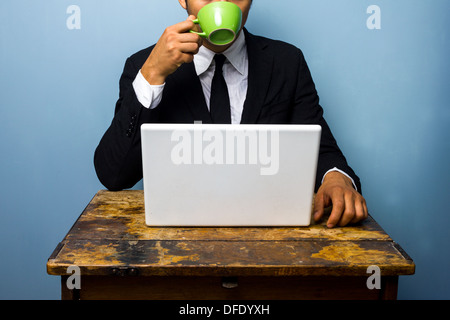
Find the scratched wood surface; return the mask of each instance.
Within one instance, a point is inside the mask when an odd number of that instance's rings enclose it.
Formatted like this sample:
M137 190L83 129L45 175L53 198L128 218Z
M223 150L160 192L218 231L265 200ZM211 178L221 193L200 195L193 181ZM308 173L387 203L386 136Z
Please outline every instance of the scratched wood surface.
M415 265L411 258L389 237L372 217L357 225L340 228L328 229L324 222L306 227L283 227L195 228L191 227L177 228L149 227L145 225L143 192L138 190L115 192L100 190L85 209L66 236L56 248L47 263L47 273L54 275L67 275L67 267L73 265L79 266L83 275L111 275L114 270L123 267L131 268L140 275L145 276L292 276L312 275L325 276L367 276L367 266L378 265L383 276L392 276L414 274Z

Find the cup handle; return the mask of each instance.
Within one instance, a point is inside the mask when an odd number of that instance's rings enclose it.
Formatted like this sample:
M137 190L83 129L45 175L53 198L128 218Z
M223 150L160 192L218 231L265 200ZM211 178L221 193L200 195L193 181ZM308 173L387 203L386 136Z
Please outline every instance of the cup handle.
M189 31L192 33L193 33L197 34L202 37L205 38L207 38L207 36L205 32L198 32L191 30ZM197 19L191 21L195 24L199 24L199 20Z

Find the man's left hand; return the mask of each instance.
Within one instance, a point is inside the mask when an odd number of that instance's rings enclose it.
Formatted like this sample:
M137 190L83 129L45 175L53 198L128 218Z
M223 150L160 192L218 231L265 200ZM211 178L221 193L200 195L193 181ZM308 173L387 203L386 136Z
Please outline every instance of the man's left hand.
M343 174L336 171L327 173L324 180L315 197L314 204L314 220L317 221L321 219L324 213L324 209L332 204L332 210L327 222L327 226L330 228L337 226L344 226L350 223L356 223L365 219L368 217L368 211L365 199L353 187L351 180Z

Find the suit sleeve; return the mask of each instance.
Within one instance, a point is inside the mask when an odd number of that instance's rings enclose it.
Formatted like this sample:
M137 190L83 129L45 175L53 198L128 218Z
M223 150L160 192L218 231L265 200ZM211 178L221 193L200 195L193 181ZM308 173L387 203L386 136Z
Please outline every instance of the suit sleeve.
M145 118L147 122L151 121L153 111L143 107L138 100L134 91L132 84L142 65L136 63L132 58L128 58L125 64L124 69L119 84L120 85L119 98L116 104L114 117L109 127L103 136L95 151L94 158L94 164L97 175L100 181L107 189L116 191L133 187L138 181L142 179L142 168L140 126Z
M353 180L359 192L361 192L361 186L359 178L348 164L335 139L328 125L323 116L323 109L319 103L319 98L311 74L304 57L301 51L298 62L298 75L295 99L292 115L292 120L294 123L319 124L322 128L322 133L320 147L316 180L316 191L320 187L323 176L329 170L335 167L347 173Z

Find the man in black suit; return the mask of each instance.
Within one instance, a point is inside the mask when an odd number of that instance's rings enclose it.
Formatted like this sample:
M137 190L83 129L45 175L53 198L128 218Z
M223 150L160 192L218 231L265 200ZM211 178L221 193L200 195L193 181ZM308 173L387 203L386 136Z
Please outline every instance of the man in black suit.
M141 123L192 123L197 120L206 123L278 124L318 124L322 126L322 133L316 182L316 196L314 206L314 220L322 219L325 207L334 206L327 221L328 227L341 226L358 222L366 218L368 214L365 201L360 192L361 188L359 179L347 163L323 117L323 113L314 84L302 52L293 46L282 42L252 35L246 29L242 29L234 42L226 46L217 46L188 31L199 28L192 21L203 6L214 1L196 0L178 0L189 15L188 19L166 29L156 44L133 55L127 59L120 81L120 92L112 122L96 149L94 163L99 180L110 190L119 190L133 187L142 177L142 169L140 127ZM218 55L225 56L222 73L228 88L230 102L226 113L218 118L215 111L217 107L212 100L213 82ZM243 11L243 28L253 0L233 0Z

